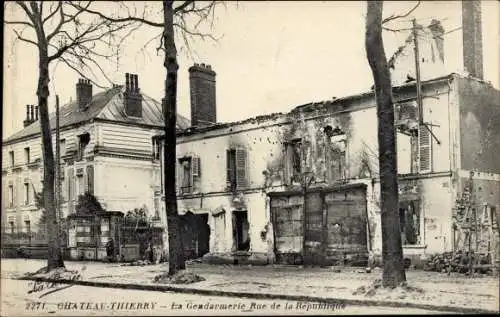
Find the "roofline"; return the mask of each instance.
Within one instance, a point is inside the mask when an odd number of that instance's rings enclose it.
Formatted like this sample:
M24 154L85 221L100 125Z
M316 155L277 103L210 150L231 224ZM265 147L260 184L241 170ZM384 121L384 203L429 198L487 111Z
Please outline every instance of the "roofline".
M161 125L153 125L141 123L137 123L125 122L99 118L94 118L82 121L77 123L66 125L60 128L60 131L64 131L72 129L89 123L96 122L101 122L117 124L131 126L136 126L140 127L147 128L163 129L165 127ZM2 145L8 145L40 137L41 131L32 134L12 139L7 139L2 141ZM51 133L54 133L56 130L56 128L51 129Z
M260 118L267 117L271 118L281 114L284 117L291 114L301 112L301 109L307 106L312 106L327 103L335 104L369 97L374 95L374 90L329 100L309 103L297 106L287 113L274 113L267 115L248 118L240 121L225 123L221 123L207 127L197 128L192 128L176 133L176 136L187 136L194 135L216 130L232 127L245 124L253 120L257 120ZM456 77L463 77L456 73L451 73L446 75L427 80L422 82L423 85L430 85L450 80ZM403 90L416 86L416 82L413 82L393 87L393 92L397 92ZM159 134L152 137L155 139L160 140L164 138L164 134Z
M14 138L15 139L6 138L8 139L2 141L2 145L8 145L40 137L42 131L38 131L38 132L20 137ZM86 120L71 124L60 127L60 131L64 131L84 125L91 122L91 121L95 119L90 119ZM51 128L51 133L55 132L57 128L53 128L52 130Z

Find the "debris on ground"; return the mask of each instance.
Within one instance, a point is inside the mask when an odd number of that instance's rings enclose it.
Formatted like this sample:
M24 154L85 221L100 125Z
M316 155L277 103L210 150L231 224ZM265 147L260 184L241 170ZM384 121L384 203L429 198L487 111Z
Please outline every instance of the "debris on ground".
M147 260L138 260L136 261L135 261L123 264L123 266L143 266L156 264Z
M487 264L490 263L488 255L457 251L458 252L448 252L432 255L427 261L424 266L424 270L445 273L457 272L460 273L467 273L471 271L471 269L475 272L483 274L487 274L492 272L492 266Z
M376 295L384 296L387 298L398 298L402 299L406 298L409 294L423 294L424 290L421 288L408 285L405 281L395 288L384 288L383 284L381 279L376 279L371 285L367 286L360 286L351 294L356 295L363 295L367 297L372 297Z
M182 270L172 275L165 273L155 276L154 281L155 283L174 284L190 284L206 280L203 277L193 273Z
M49 271L47 267L44 267L33 273L26 273L26 276L33 277L51 279L56 279L73 280L80 279L81 275L79 271L77 270L69 270L63 267L58 268L50 270Z

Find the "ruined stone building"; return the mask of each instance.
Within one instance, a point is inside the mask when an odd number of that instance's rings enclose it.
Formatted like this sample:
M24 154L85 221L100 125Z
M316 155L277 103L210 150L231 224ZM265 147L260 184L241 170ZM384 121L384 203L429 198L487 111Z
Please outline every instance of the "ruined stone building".
M373 90L360 94L298 106L288 113L271 114L233 123L217 123L215 112L215 73L208 65L192 66L190 80L199 84L199 89L191 90L192 126L177 135L177 191L185 251L188 258L201 257L210 262L253 263L363 263L370 252L381 254L381 241L376 104ZM408 40L390 60L393 74L399 184L399 207L404 256L415 260L437 252L450 251L455 247L454 213L457 209L456 202L471 179L474 183L474 205L494 214L500 204L499 128L500 116L499 91L479 78L437 72L444 59L442 39L443 28L434 20L422 35L429 34L430 40L419 42L422 61L434 65L422 66L422 125L418 121L418 106L415 81L411 73L414 69L413 41ZM154 138L161 146L162 134Z
M126 212L135 208L145 207L151 217L159 222L158 207L154 200L154 191L159 189L159 180L154 180L155 170L159 169L159 162L155 160L151 137L163 130L163 120L161 104L140 92L139 84L137 75L127 73L124 84L93 95L93 85L87 80L80 79L76 85L76 99L60 108L61 193L62 197L61 209L64 216L74 213L78 196L88 192L96 196L106 210ZM2 223L4 232L10 233L38 231L38 221L42 213L36 206L34 196L36 192L41 192L43 179L43 159L38 110L33 106L27 106L23 129L2 141ZM56 121L55 113L50 113L50 122L54 145ZM178 115L178 126L184 128L189 126L189 120Z

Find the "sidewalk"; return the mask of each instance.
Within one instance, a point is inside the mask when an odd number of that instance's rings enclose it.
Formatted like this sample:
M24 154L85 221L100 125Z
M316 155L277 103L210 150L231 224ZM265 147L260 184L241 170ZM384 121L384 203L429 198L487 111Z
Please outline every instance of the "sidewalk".
M295 266L250 266L210 265L199 263L188 263L187 270L202 276L207 280L192 284L182 285L173 285L157 284L153 282L153 277L168 270L168 264L141 266L124 266L115 263L85 262L74 262L66 261L66 269L82 271L80 284L93 286L142 289L148 290L171 291L209 295L219 295L261 298L269 298L308 301L343 301L349 305L363 304L368 305L408 307L468 313L481 312L499 313L499 277L483 276L472 278L455 274L450 275L423 271L407 271L407 279L411 286L421 288L424 293L412 292L377 290L376 295L352 294L361 286L367 286L377 279L381 278L381 272L359 273L360 269L352 268L302 268ZM2 278L19 278L28 272L33 272L46 265L44 260L2 259L1 271Z

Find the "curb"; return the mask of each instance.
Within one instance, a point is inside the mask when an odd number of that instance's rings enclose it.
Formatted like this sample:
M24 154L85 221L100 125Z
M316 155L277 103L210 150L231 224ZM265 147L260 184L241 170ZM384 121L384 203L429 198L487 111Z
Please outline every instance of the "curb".
M266 299L285 300L307 302L319 302L333 304L339 304L357 306L373 306L420 309L463 314L498 314L498 311L477 308L473 308L450 306L439 306L428 304L411 303L407 302L383 301L364 299L351 299L328 297L263 293L227 291L181 287L157 284L147 284L143 285L139 284L123 283L106 282L82 280L54 279L35 277L21 277L14 280L45 282L61 284L69 284L94 287L137 290L184 293L187 294L195 294L212 296L237 297L256 299Z

